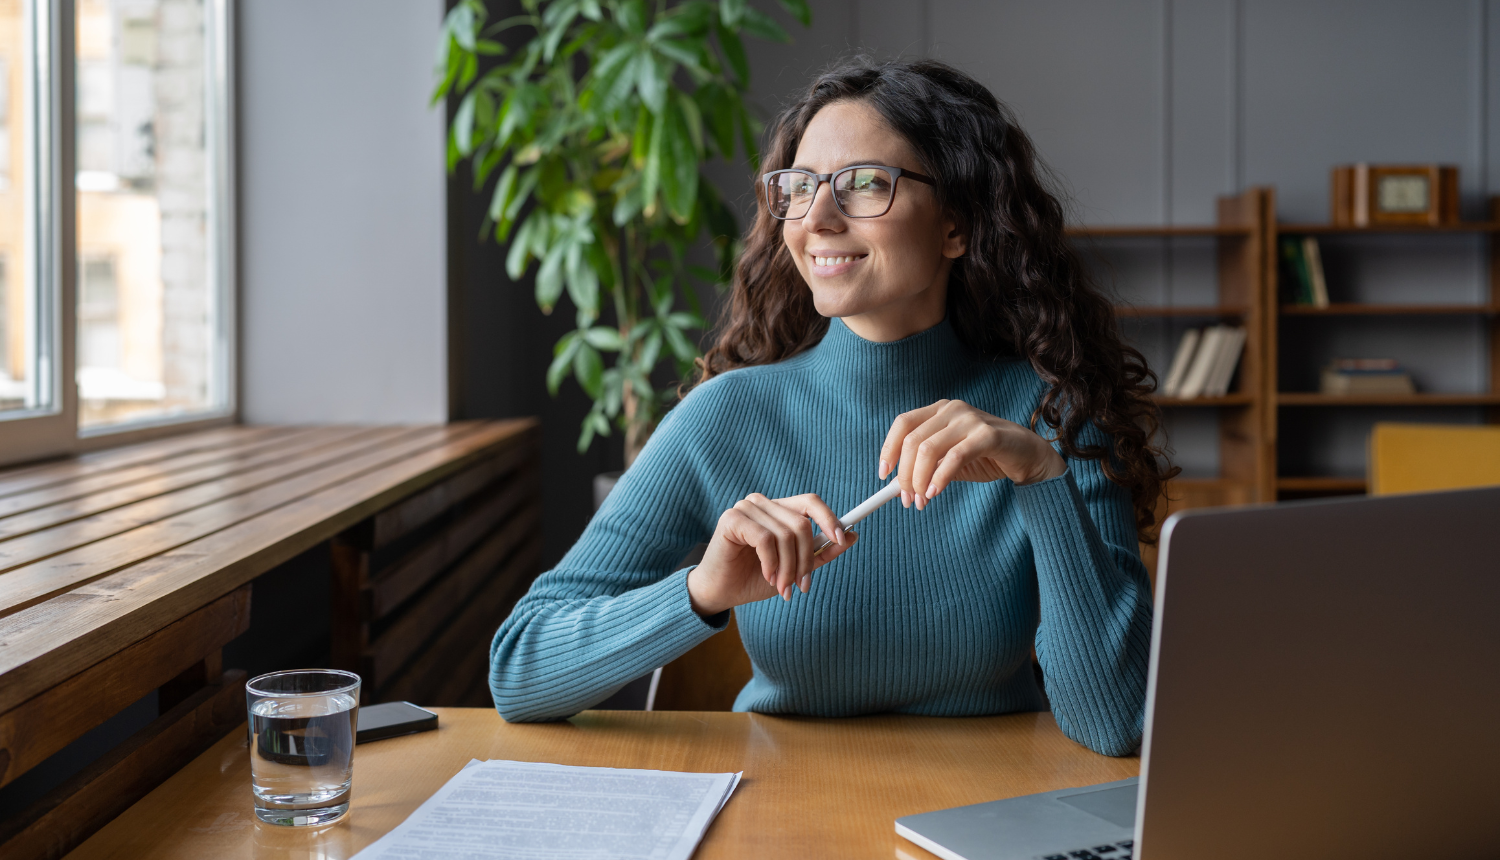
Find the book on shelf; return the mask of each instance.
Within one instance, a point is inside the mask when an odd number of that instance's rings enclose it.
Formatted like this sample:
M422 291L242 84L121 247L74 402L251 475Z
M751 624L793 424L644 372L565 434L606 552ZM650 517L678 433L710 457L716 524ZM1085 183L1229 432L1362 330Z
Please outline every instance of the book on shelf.
M1196 328L1190 328L1184 332L1167 375L1162 386L1162 394L1167 397L1176 397L1181 388L1193 355L1198 345L1201 334L1200 330Z
M1183 335L1162 388L1162 395L1173 398L1189 399L1226 395L1244 349L1247 333L1244 327L1216 325L1201 330L1189 329Z
M1280 243L1280 262L1281 278L1286 287L1283 298L1290 304L1319 307L1328 307L1329 300L1320 248L1316 237L1308 236L1299 239L1293 236L1282 236Z
M1415 388L1411 375L1394 359L1336 359L1321 371L1320 392L1329 395L1415 394Z
M1303 238L1303 259L1308 276L1311 296L1313 307L1326 308L1329 304L1329 300L1324 270L1318 240L1311 235Z

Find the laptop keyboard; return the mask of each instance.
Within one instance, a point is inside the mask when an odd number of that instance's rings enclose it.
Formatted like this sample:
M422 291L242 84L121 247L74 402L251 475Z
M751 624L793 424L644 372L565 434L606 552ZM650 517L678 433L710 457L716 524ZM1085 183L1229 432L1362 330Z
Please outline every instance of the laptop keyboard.
M1038 855L1038 860L1131 860L1133 853L1133 840L1125 840L1111 844L1105 844L1063 852L1042 855Z

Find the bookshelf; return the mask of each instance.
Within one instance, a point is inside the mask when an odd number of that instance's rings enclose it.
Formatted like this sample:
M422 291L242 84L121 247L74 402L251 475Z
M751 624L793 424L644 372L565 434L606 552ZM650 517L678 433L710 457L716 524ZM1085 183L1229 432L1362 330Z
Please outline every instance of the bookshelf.
M1263 235L1266 249L1266 348L1267 418L1279 443L1275 498L1301 498L1365 493L1364 475L1320 473L1308 439L1342 439L1345 446L1362 443L1377 420L1405 420L1453 423L1500 421L1500 229L1500 199L1490 198L1489 220L1437 226L1399 226L1355 227L1268 221ZM1308 368L1296 362L1356 343L1377 343L1389 348L1390 356L1406 362L1417 356L1400 352L1425 352L1424 361L1446 361L1442 375L1479 380L1469 391L1443 390L1394 395L1330 395L1299 389L1286 378L1300 376L1307 383ZM1284 303L1276 257L1281 235L1318 237L1330 277L1332 301L1323 308ZM1478 253L1480 270L1489 269L1477 296L1457 301L1452 293L1436 297L1423 269L1448 267L1451 256ZM1360 255L1378 255L1387 267L1402 272L1397 295L1386 289L1379 300L1359 301L1338 293L1359 292L1358 273L1375 271L1357 264ZM1465 359L1463 350L1440 350L1443 338L1478 344ZM1336 269L1342 259L1354 271L1341 279ZM1480 366L1454 366L1471 360L1477 351ZM1345 246L1330 262L1328 247ZM1267 212L1275 213L1273 189Z
M1229 392L1223 396L1186 399L1155 397L1169 423L1180 416L1188 416L1200 433L1213 433L1211 444L1217 447L1217 474L1183 476L1171 482L1159 512L1162 520L1172 511L1185 508L1249 503L1275 498L1275 460L1268 419L1269 401L1264 371L1267 361L1264 318L1270 306L1264 301L1266 253L1264 249L1272 195L1268 188L1252 188L1240 194L1218 198L1214 226L1118 226L1076 227L1067 231L1092 258L1110 259L1103 245L1126 255L1154 246L1164 248L1182 240L1211 243L1213 294L1196 293L1191 302L1120 303L1115 310L1122 323L1153 327L1173 349L1182 328L1220 322L1246 326L1246 343ZM1167 367L1153 359L1151 367L1164 377ZM1127 324L1126 340L1134 340Z
M1365 493L1367 488L1362 466L1368 426L1379 420L1500 423L1500 196L1490 200L1490 220L1447 225L1355 228L1325 224L1277 223L1275 189L1260 186L1217 200L1217 224L1201 226L1119 226L1071 228L1068 234L1088 246L1106 243L1117 253L1131 254L1132 243L1212 242L1216 261L1212 296L1199 292L1190 302L1122 302L1115 309L1129 341L1133 327L1152 326L1170 342L1151 359L1152 368L1163 377L1183 328L1223 322L1246 326L1248 339L1231 389L1224 397L1155 398L1170 426L1176 416L1194 416L1191 429L1200 434L1212 424L1218 451L1218 474L1182 476L1170 483L1160 513L1186 508ZM1445 357L1449 372L1481 383L1468 390L1420 390L1413 394L1329 395L1287 383L1298 376L1307 388L1317 369L1295 363L1352 343L1381 343L1411 335L1404 345L1450 339L1444 326L1454 327L1454 337L1477 340L1476 348ZM1347 240L1358 246L1323 259L1330 269L1362 252L1375 254L1410 279L1376 300L1350 300L1351 277L1330 277L1333 300L1326 308L1285 304L1276 259L1281 235L1316 236L1330 244ZM1443 265L1444 255L1478 253L1484 281L1477 296L1433 295L1424 266ZM1306 450L1312 438L1337 451L1344 468L1320 470ZM1390 357L1408 361L1396 344ZM1416 255L1417 264L1401 263L1402 255ZM1477 356L1478 366L1453 367ZM1168 443L1180 448L1173 430Z

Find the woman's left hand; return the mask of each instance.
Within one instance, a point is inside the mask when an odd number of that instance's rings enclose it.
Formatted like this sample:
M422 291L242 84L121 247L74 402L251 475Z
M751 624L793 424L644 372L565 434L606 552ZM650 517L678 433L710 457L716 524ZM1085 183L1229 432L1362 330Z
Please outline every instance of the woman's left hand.
M895 467L902 489L902 503L909 508L914 502L920 510L954 480L986 482L1007 478L1022 486L1062 475L1068 469L1063 458L1050 444L1031 429L984 412L958 400L942 400L931 405L902 414L892 424L880 454L879 474L883 480Z

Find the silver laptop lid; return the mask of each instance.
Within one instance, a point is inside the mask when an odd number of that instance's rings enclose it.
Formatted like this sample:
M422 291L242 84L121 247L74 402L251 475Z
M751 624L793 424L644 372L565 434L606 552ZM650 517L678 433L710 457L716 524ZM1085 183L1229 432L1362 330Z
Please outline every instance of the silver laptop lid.
M1500 563L1500 488L1444 493L1279 505L1274 507L1188 512L1172 517L1163 528L1136 841L1142 856L1151 859L1493 857L1500 853Z

